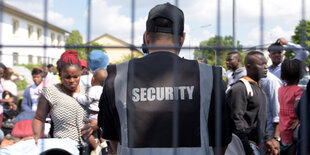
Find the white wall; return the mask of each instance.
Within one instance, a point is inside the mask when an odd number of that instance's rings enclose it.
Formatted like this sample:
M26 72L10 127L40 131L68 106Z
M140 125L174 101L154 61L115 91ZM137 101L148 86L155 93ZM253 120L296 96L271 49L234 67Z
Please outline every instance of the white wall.
M12 15L5 12L3 14L3 22L1 27L0 35L1 39L0 40L2 45L23 45L44 46L44 30L42 25L39 25L18 17ZM37 56L41 56L44 62L44 52L46 56L51 58L45 63L51 63L55 65L60 56L65 50L64 48L58 48L58 47L46 49L46 53L43 48L43 47L38 48L34 47L23 47L19 48L15 47L13 48L4 48L0 49L2 52L1 62L8 66L13 66L13 54L14 52L18 53L18 64L28 64L28 55L33 55L33 63L36 64L37 62ZM61 46L65 45L65 35L55 31L48 29L47 31L47 35L45 36L46 40L46 45L53 45L58 46L58 35L61 35L61 40L60 44ZM17 34L13 34L13 19L19 20L19 29ZM28 37L28 24L31 24L33 27L33 32L31 38ZM42 32L42 36L38 41L37 36L37 28L41 28ZM55 32L55 41L51 44L51 32Z

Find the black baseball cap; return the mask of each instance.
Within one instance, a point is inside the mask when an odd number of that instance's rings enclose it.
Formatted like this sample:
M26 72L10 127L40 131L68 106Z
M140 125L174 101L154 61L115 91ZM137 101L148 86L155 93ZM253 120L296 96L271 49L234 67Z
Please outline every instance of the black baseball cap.
M175 6L169 3L163 3L165 4L160 4L155 6L155 7L150 10L146 24L146 30L149 32L154 32L169 33L174 34L174 28L175 26L176 30L175 32L179 34L180 35L182 35L184 30L184 15L182 10ZM159 26L154 24L155 19L157 19L158 18L164 18L169 20L172 22L172 26L168 27ZM176 27L175 25L176 23Z

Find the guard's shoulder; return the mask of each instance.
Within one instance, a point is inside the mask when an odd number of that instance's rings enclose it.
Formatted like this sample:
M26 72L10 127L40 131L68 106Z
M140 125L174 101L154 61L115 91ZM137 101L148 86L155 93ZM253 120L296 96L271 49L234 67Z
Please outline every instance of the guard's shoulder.
M195 62L195 60L186 60L187 62L191 62L194 63L192 62L197 63L199 63L197 64L203 66L208 67L213 67L211 65L198 62L197 61Z

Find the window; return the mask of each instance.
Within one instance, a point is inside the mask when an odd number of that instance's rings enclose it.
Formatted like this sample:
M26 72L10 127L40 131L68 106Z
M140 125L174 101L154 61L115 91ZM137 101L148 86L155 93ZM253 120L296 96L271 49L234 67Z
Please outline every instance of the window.
M37 58L37 64L42 64L42 58L43 57L39 56Z
M13 64L14 66L18 64L18 53L13 53Z
M32 55L28 55L28 64L33 64L33 56Z
M33 26L32 25L28 25L28 38L31 38L33 33Z
M42 29L41 28L37 28L37 40L40 40L42 36Z
M61 44L61 40L62 41L61 35L58 35L57 38L58 42L58 46L62 45Z
M15 19L13 19L12 28L13 26L13 32L12 30L13 34L17 34L19 29L19 21Z
M55 40L55 33L52 32L51 35L51 43L53 44Z

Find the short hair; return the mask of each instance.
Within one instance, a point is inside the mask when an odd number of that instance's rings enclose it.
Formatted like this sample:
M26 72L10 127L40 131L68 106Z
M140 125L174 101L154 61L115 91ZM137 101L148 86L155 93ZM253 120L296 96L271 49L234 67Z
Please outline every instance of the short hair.
M260 55L264 57L264 54L262 52L258 51L251 51L246 55L244 63L247 64L249 64L250 63L248 59L249 59L250 56L256 55Z
M303 73L302 64L299 60L295 59L285 59L282 64L281 67L281 76L282 80L289 81L289 82L293 82L302 78L303 77Z
M282 52L284 50L283 45L282 46L280 42L276 42L272 44L268 47L268 50L269 52L274 51L278 51Z
M53 64L48 64L47 67L48 68L54 67Z
M238 62L239 60L241 63L242 59L242 58L239 52L233 51L231 53L230 51L227 55L227 56L232 55L237 55Z
M108 75L108 72L104 69L98 69L94 72L93 76L98 83L102 86L103 86Z
M30 74L35 75L37 75L42 73L43 71L42 70L37 68L33 68L32 73Z

